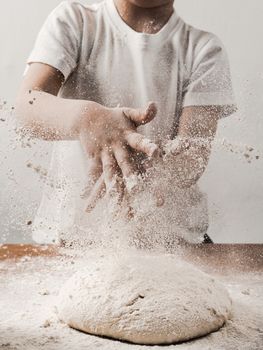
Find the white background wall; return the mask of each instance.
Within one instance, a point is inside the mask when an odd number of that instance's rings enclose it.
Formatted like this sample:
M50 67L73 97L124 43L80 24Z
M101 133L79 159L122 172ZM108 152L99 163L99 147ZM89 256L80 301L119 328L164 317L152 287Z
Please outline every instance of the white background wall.
M263 88L263 31L262 22L263 0L176 0L177 12L189 23L200 28L216 33L223 41L228 51L239 111L236 115L220 122L217 138L219 144L223 138L234 145L234 152L227 151L225 146L215 145L209 166L200 184L208 192L210 207L210 235L218 242L263 242L263 100L262 96ZM40 199L42 182L38 175L26 167L28 160L45 167L48 163L51 145L43 142L36 142L32 147L21 148L16 141L17 137L14 131L12 122L5 109L11 107L25 66L25 61L31 49L40 27L48 14L60 1L56 0L13 0L1 2L0 21L0 101L7 101L7 106L0 111L1 116L6 122L0 121L0 166L1 196L0 201L1 241L15 242L30 241L30 230L26 223L33 218ZM246 146L253 147L251 164L245 156ZM261 157L255 161L256 155Z

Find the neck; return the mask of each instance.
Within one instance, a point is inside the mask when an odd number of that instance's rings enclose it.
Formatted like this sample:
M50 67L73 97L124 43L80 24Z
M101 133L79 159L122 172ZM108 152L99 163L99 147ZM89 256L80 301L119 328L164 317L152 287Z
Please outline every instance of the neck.
M167 23L172 14L174 10L173 1L170 1L163 5L149 8L140 7L126 0L114 0L115 5L119 14L123 20L127 24L133 29L138 32L146 33L150 34L154 34L161 30L163 26Z

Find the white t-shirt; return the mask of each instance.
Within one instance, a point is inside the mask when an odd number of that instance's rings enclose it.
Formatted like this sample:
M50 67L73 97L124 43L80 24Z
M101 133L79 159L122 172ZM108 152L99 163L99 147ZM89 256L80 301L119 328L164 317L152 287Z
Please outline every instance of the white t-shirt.
M139 131L156 141L175 138L179 119L184 106L215 105L226 106L224 116L232 113L235 109L228 60L224 47L218 38L213 34L199 30L185 23L175 11L162 29L156 34L138 33L128 26L121 18L112 0L107 0L98 4L84 5L77 1L64 1L50 14L42 28L27 63L40 62L54 67L62 72L66 80L59 94L64 98L92 100L110 107L122 106L133 107L143 107L150 101L156 101L160 110L154 121L142 127ZM78 141L55 141L49 175L55 184L52 188L47 184L34 224L34 239L39 243L57 241L59 236L80 230L80 225L85 232L85 225L91 226L83 209L85 205L79 196L88 180L86 177L87 159ZM193 233L193 239L206 231L208 223L205 197L200 195L200 199L193 210L202 213L190 226L189 230Z

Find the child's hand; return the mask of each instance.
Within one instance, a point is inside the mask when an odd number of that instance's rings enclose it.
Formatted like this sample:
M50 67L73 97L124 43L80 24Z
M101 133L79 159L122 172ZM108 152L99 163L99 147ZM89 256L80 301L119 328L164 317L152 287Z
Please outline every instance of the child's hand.
M125 187L131 185L138 171L138 167L132 154L137 153L143 153L150 157L154 157L159 154L159 150L158 146L137 132L137 127L148 123L154 119L158 110L154 103L150 103L145 110L125 108L106 108L100 105L95 105L94 110L88 109L83 115L82 121L79 134L81 143L90 160L89 178L91 179L90 184L85 190L83 197L87 199L87 211L91 211L95 207L97 202L106 192L110 195L118 198L118 202L122 201Z

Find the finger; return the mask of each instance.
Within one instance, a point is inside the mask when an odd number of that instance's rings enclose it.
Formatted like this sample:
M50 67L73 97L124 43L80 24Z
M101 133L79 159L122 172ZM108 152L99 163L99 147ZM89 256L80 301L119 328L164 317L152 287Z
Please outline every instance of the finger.
M137 109L127 108L123 108L123 112L126 117L136 124L136 126L143 125L153 120L157 114L157 106L154 102L150 102L147 107L146 109Z
M150 157L155 157L159 156L160 151L158 146L154 143L152 142L144 136L138 133L131 131L126 131L124 137L130 147L139 152L143 152L144 153Z
M115 155L116 160L125 180L125 186L128 192L130 192L136 188L137 184L137 171L135 163L133 158L127 147L127 146L119 144L117 144L117 145L113 147L114 157Z
M132 155L129 151L127 146L126 145L116 144L117 145L113 146L113 151L114 155L119 167L125 179L131 176L136 173L136 167Z
M101 153L101 158L103 171L105 183L107 191L110 191L112 187L115 183L116 177L118 174L118 165L112 151L107 149L103 149Z
M104 177L102 173L100 177L93 187L91 192L89 196L87 201L87 205L86 212L91 212L96 206L98 201L102 198L105 193L106 189L104 179Z
M101 160L98 157L90 159L90 161L87 177L89 180L88 184L83 191L82 195L81 193L81 198L85 199L89 196L91 192L93 187L100 177L102 173L102 165Z
M112 197L116 197L119 204L123 197L123 182L121 179L120 172L117 161L113 154L113 152L108 150L109 149L103 149L101 153L101 157L103 169L103 174L107 193Z

